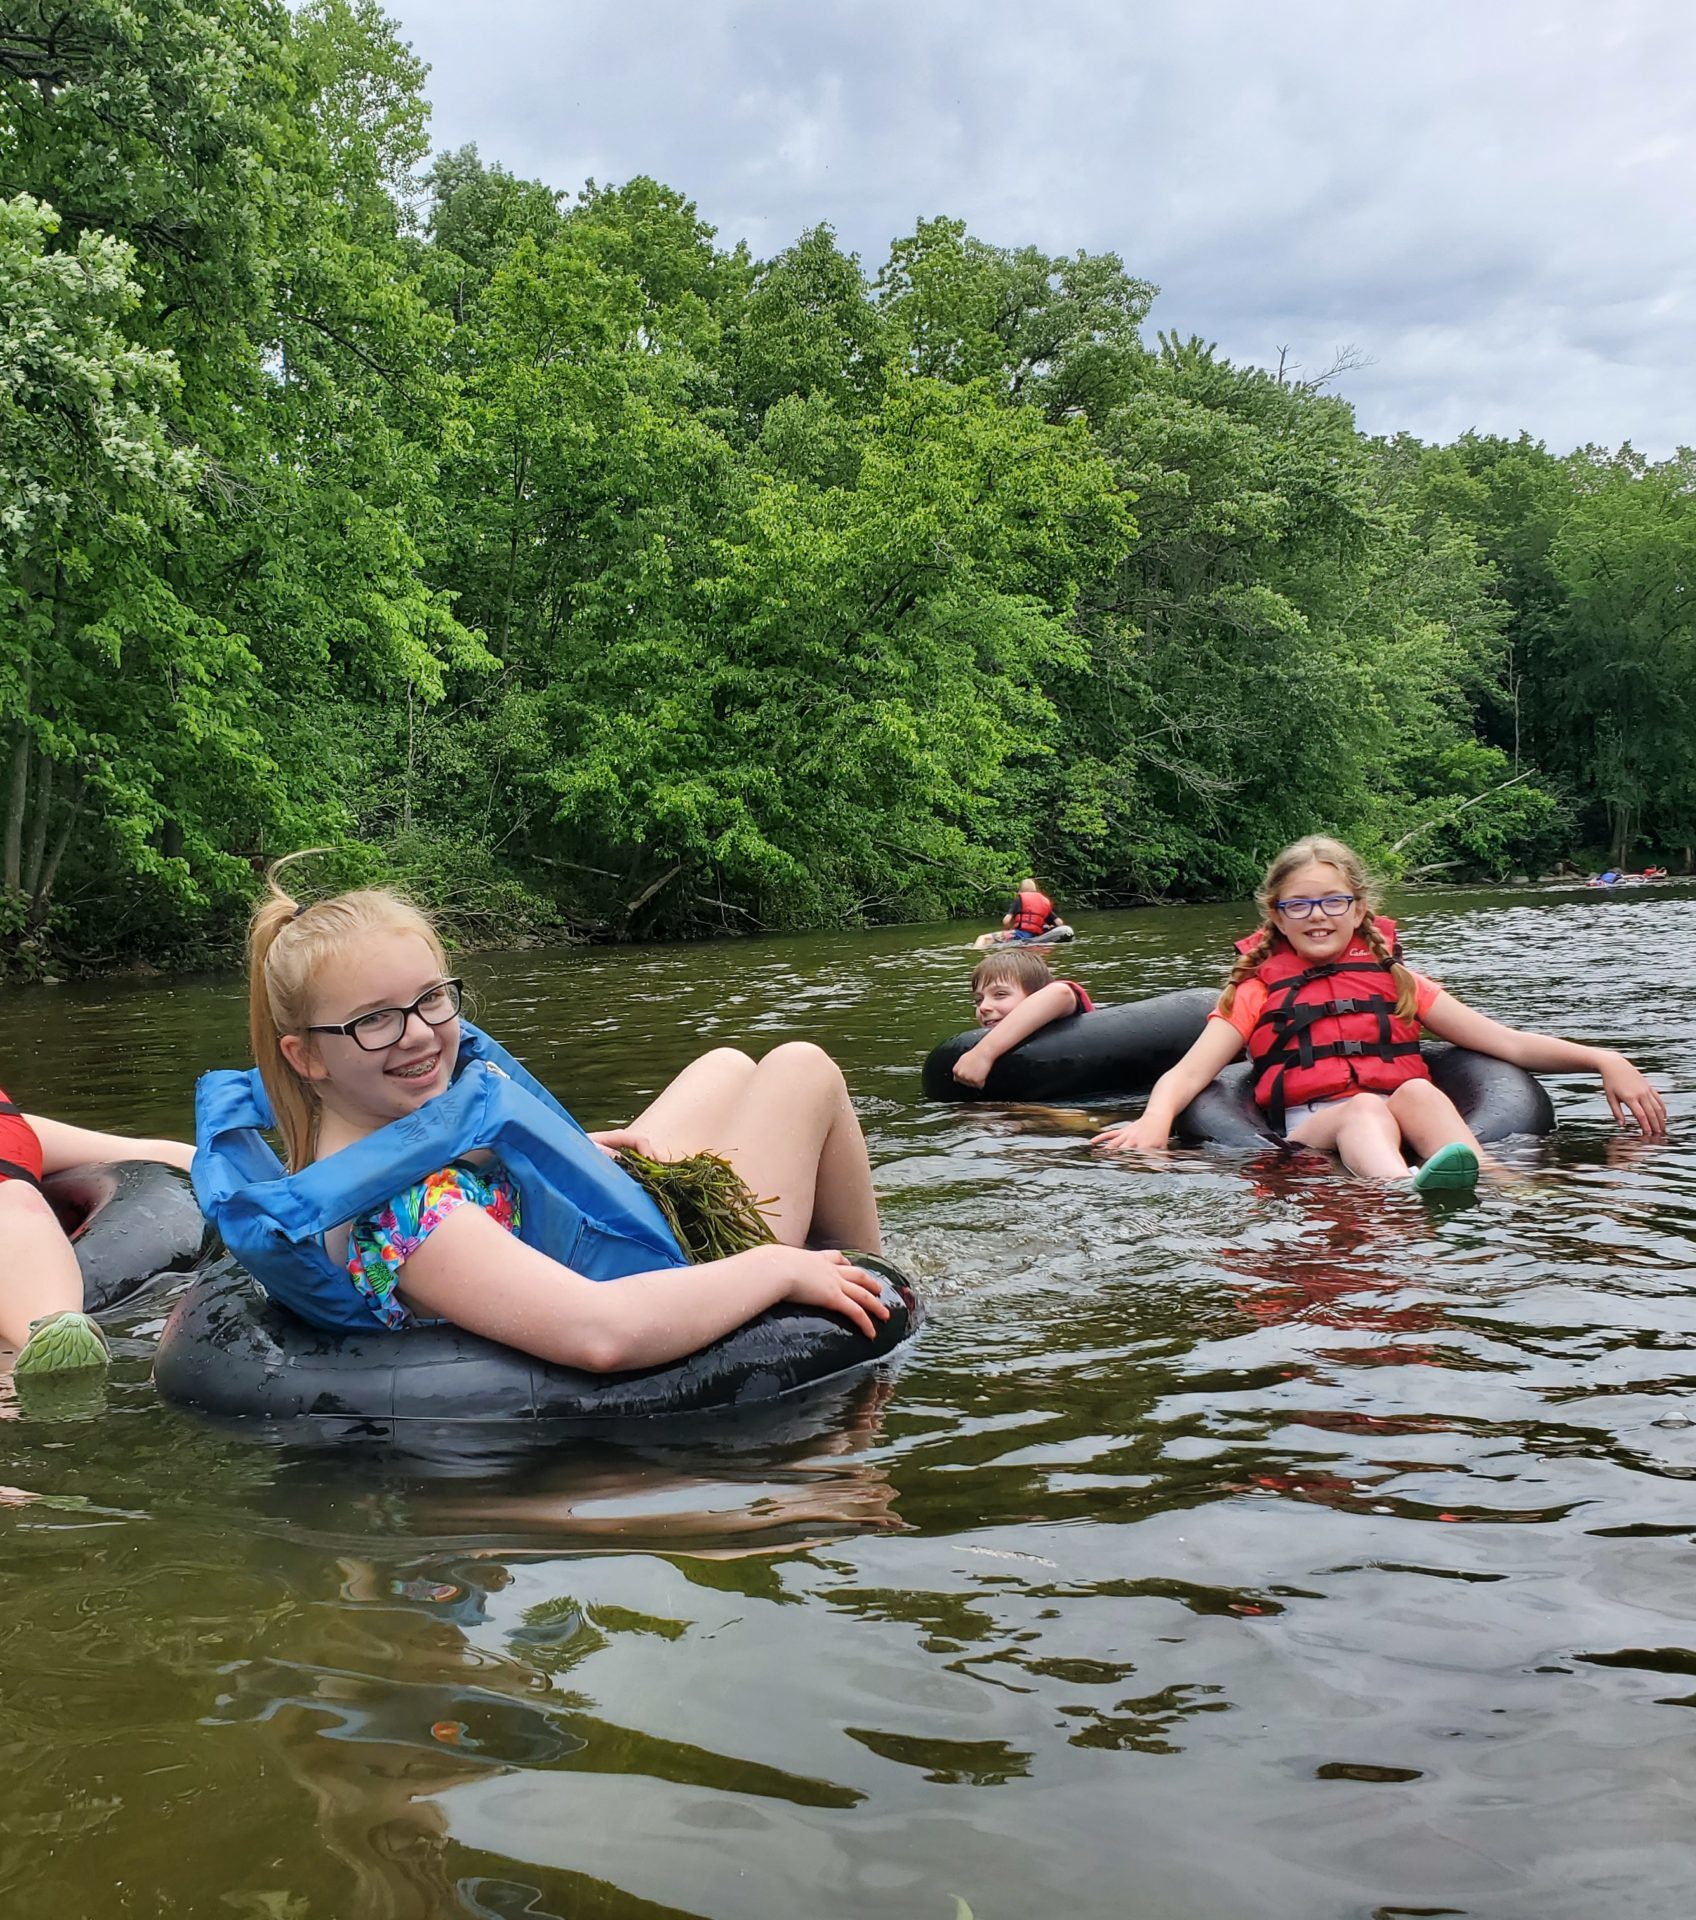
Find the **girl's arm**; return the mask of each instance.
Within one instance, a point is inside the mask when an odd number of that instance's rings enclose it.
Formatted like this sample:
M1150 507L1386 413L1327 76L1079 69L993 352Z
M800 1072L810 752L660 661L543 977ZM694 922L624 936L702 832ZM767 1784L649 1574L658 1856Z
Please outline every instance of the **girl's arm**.
M167 1139L139 1139L89 1130L34 1115L23 1116L41 1141L45 1174L54 1174L74 1165L96 1161L149 1160L161 1161L187 1172L195 1152L191 1144Z
M877 1282L838 1253L769 1245L699 1266L653 1271L603 1283L590 1280L517 1240L477 1206L461 1206L443 1220L404 1264L400 1291L419 1316L438 1317L551 1362L603 1373L656 1366L692 1353L781 1301L794 1301L842 1314L870 1339L875 1319L888 1319Z
M1516 1029L1487 1017L1443 991L1422 1017L1422 1024L1443 1040L1497 1057L1532 1071L1598 1073L1615 1120L1624 1125L1629 1112L1646 1137L1665 1134L1667 1117L1663 1099L1643 1075L1623 1054L1547 1035Z
M1242 1051L1246 1041L1228 1019L1209 1017L1202 1033L1182 1059L1156 1082L1143 1113L1137 1120L1109 1128L1092 1138L1091 1146L1111 1151L1144 1150L1165 1148L1178 1114Z
M953 1077L965 1084L981 1088L996 1061L1042 1027L1077 1011L1077 995L1067 982L1051 981L1017 1004L956 1061L952 1069Z

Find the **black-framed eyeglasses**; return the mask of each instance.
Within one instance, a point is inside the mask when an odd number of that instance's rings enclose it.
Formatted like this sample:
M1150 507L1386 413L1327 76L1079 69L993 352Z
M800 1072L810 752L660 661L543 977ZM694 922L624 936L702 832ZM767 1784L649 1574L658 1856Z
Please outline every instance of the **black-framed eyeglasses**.
M1298 921L1308 919L1316 909L1331 918L1340 917L1354 904L1358 896L1351 893L1334 893L1319 897L1302 897L1280 900L1274 903L1277 910Z
M315 1033L335 1033L351 1038L363 1051L381 1051L397 1043L403 1038L408 1020L415 1014L429 1027L441 1026L458 1015L462 1004L463 980L455 978L443 981L427 989L408 1005L374 1009L346 1023L309 1026L306 1030Z

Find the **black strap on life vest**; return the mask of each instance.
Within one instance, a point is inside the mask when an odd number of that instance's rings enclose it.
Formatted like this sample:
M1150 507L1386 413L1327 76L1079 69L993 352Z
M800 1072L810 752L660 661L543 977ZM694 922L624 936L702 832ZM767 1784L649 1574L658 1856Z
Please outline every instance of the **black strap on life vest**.
M1272 1030L1272 1044L1255 1059L1257 1078L1271 1068L1275 1073L1267 1106L1274 1130L1283 1132L1286 1108L1283 1080L1292 1067L1308 1068L1327 1058L1368 1056L1387 1060L1420 1052L1419 1040L1395 1041L1391 1033L1390 1019L1396 1000L1374 995L1273 1006L1273 996L1282 996L1287 1003L1304 985L1343 973L1390 970L1377 961L1323 962L1273 986L1260 1020ZM1310 1029L1323 1018L1367 1012L1376 1016L1378 1031L1376 1038L1314 1043ZM1350 1080L1359 1079L1351 1065Z

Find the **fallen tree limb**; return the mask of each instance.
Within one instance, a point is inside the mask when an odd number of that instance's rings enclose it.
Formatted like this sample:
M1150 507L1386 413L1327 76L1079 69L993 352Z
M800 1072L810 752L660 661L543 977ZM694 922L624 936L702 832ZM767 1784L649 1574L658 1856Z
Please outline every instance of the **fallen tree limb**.
M1505 781L1457 804L1448 806L1398 839L1388 850L1391 855L1395 855L1412 842L1437 826L1446 823L1480 802L1529 778L1532 771L1528 769Z

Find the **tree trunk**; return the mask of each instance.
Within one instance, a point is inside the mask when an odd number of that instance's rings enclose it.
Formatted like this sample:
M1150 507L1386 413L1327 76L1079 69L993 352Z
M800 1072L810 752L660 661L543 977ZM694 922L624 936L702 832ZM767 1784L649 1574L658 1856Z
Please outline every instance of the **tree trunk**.
M410 833L413 825L413 785L415 765L415 707L414 684L410 678L407 683L407 752L403 791L403 809L402 826L404 832Z
M678 862L657 879L648 884L631 900L624 906L622 918L627 929L633 916L684 871L683 863Z
M521 518L524 508L529 466L528 449L521 449L515 455L513 475L513 520L509 535L509 545L500 621L498 648L504 662L506 658L512 619L513 601L516 588L517 558L521 541Z
M63 821L47 858L43 872L32 899L31 921L38 925L44 920L59 867L66 851L87 793L87 777L79 776L73 788Z
M27 852L21 880L22 889L33 897L39 884L45 851L52 804L55 773L54 761L44 752L37 755L37 769Z
M28 731L21 728L13 746L4 830L3 850L0 854L0 881L7 891L20 891L22 882L23 828L27 804L31 743Z

